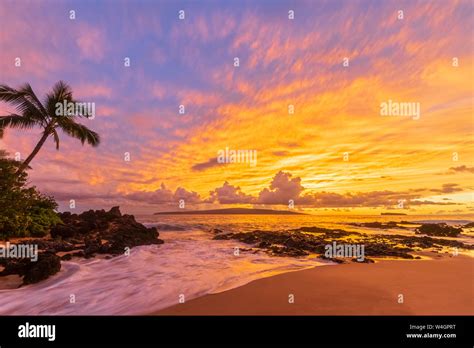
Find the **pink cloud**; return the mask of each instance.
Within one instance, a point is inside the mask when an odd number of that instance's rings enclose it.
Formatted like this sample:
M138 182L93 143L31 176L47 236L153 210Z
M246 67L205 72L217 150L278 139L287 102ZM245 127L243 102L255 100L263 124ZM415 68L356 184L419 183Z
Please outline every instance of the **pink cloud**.
M212 105L216 105L223 102L219 95L215 93L211 93L206 91L193 90L187 89L177 91L177 95L180 99L181 103L184 105L190 105L199 106L204 105L208 106Z
M109 106L102 104L98 104L96 108L96 112L98 116L110 116L117 115L118 110L115 107Z
M217 188L213 191L210 192L210 197L208 201L213 202L217 201L221 204L240 204L251 203L255 201L255 198L242 192L240 188L235 186L231 185L226 181L222 187Z
M204 43L222 39L230 35L236 28L236 19L229 13L220 11L216 11L210 15L190 15L184 20L180 21L176 24L174 26L171 31L171 37L173 41L184 40L191 40L200 43Z
M149 203L151 204L178 203L182 199L187 203L200 203L201 201L200 196L196 192L188 191L186 189L179 187L174 192L168 188L162 183L160 188L154 191L140 191L129 194L124 197L128 199Z
M297 177L293 178L291 174L280 171L276 174L271 183L270 187L264 189L259 193L258 202L264 204L288 204L289 200L296 200L304 189L301 183L301 178Z
M103 30L89 26L82 25L79 30L76 40L76 44L79 49L81 58L89 60L96 62L100 62L104 58L106 49L106 39Z
M78 99L80 99L86 97L101 97L110 98L112 95L112 89L109 87L105 85L101 84L95 84L89 83L87 84L83 84L74 86L74 92Z
M166 88L163 86L157 83L155 83L152 87L152 95L157 98L159 99L163 99L165 97L166 93Z

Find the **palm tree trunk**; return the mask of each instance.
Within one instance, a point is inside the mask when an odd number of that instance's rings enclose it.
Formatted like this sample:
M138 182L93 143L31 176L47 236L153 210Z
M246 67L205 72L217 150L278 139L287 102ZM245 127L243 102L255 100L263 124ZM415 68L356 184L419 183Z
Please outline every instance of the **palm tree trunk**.
M51 132L50 131L50 126L47 126L45 130L43 135L40 140L35 147L32 152L21 164L18 169L16 173L17 175L21 173L27 168L29 164L32 160L37 154L49 136Z

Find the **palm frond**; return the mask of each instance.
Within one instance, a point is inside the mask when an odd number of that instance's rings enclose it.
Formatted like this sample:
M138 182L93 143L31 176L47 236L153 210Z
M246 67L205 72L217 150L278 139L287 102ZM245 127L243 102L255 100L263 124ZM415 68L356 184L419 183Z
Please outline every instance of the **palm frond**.
M12 105L17 109L18 113L27 118L30 118L36 120L38 124L45 125L47 116L41 109L41 104L39 102L40 108L28 92L28 87L31 91L31 87L28 85L23 86L18 90L5 85L0 85L0 100L8 103Z
M0 100L15 105L22 102L24 98L25 94L6 85L0 85Z
M85 126L81 124L75 122L72 118L68 117L62 117L58 119L58 127L64 131L67 134L71 136L80 140L83 145L86 142L94 147L98 146L100 142L100 138L99 134L91 130Z
M52 92L48 93L44 102L49 115L53 117L56 116L56 103L63 103L64 101L69 102L75 102L72 95L72 90L70 86L66 83L62 81L58 81L54 86ZM60 115L63 116L65 115Z
M0 116L0 129L3 132L4 129L8 127L22 129L28 129L32 128L37 125L37 121L33 119L19 115L15 114L11 114L11 115L4 116Z
M47 111L34 92L30 84L26 83L26 84L21 87L20 86L19 92L22 92L29 96L32 102L37 108L39 110L46 116L47 115Z

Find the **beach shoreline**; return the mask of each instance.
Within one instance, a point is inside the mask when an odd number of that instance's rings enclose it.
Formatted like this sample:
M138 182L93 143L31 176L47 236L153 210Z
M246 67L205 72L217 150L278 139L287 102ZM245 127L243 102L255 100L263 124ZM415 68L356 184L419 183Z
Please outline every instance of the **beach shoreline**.
M137 222L133 216L123 214L117 207L110 210L87 211L81 214L64 214L63 224L54 228L48 236L41 238L10 238L9 243L37 245L38 255L44 262L29 262L22 268L12 268L19 262L9 257L0 268L1 307L4 314L109 315L190 314L205 315L281 315L472 314L472 280L459 295L441 284L454 284L463 287L472 277L474 254L472 221L446 219L435 224L406 221L394 221L390 218L361 217L334 222L332 217L323 218L304 215L282 221L280 217L270 217L262 221L252 216L235 216L149 217ZM81 293L81 305L69 305L58 308L56 302L62 293ZM25 280L28 274L37 274L35 283ZM131 245L129 254L121 253L121 247ZM30 295L31 302L27 305L20 299ZM405 303L398 303L398 295L403 295ZM332 265L314 269L317 265ZM294 303L289 303L290 297L294 297Z
M371 264L348 263L329 267L319 267L277 275L253 281L243 286L219 293L206 295L156 312L143 314L150 315L470 315L474 314L472 273L474 269L474 258L467 256L438 255L433 258L413 261L403 260L386 260ZM399 304L401 294L404 302ZM292 296L294 302L290 304Z

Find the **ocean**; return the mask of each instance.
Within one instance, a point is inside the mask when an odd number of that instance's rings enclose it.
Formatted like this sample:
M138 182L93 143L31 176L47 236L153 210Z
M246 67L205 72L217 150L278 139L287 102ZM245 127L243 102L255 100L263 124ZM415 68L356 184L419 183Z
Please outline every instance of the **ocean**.
M133 248L129 256L123 255L109 259L99 258L62 261L62 271L42 282L16 289L0 290L0 315L120 315L146 314L208 294L216 293L238 287L257 279L318 266L334 266L334 263L319 259L314 255L296 258L270 256L263 252L244 251L249 245L230 240L212 240L214 234L208 231L215 228L228 232L245 232L259 229L273 231L292 229L307 226L313 226L379 234L399 234L414 235L412 230L391 229L385 230L347 225L348 223L401 221L420 222L444 222L454 225L459 225L474 221L474 216L372 216L270 215L137 215L137 220L148 226L156 226L160 232L160 238L166 242L161 245L142 246ZM452 238L473 245L474 233L472 228L464 236Z

